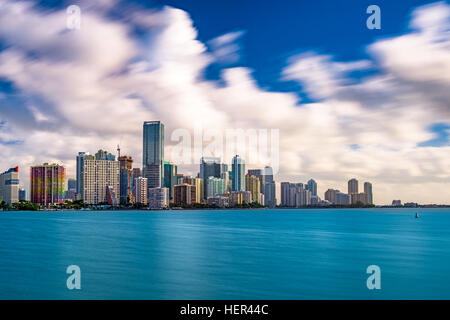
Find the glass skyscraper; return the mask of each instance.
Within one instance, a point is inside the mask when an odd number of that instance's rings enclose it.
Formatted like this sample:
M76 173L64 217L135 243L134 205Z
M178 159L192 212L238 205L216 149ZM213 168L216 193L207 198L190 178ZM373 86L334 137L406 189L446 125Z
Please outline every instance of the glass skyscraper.
M164 172L163 168L164 156L164 124L159 121L145 121L143 125L143 173L144 177L148 178L148 187L150 188L161 187L164 183Z
M200 172L199 176L204 182L204 193L205 194L201 195L203 199L207 199L208 193L207 195L208 185L208 178L211 177L217 178L221 178L221 172L226 169L222 163L221 165L221 161L220 157L202 157L200 161Z
M231 175L232 183L232 190L235 191L245 191L246 189L245 174L245 163L243 159L238 156L240 155L236 155L232 160L232 171Z

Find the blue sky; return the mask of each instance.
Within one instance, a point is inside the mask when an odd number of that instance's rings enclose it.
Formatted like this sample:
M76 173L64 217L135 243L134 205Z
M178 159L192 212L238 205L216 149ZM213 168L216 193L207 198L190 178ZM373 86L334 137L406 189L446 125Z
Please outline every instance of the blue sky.
M139 164L141 157L141 121L158 119L165 123L168 156L175 143L168 138L179 128L193 130L197 126L225 129L238 127L280 130L280 169L277 181L305 182L311 177L319 182L319 194L332 187L345 190L345 181L353 177L374 183L376 199L387 204L393 199L442 202L450 197L450 156L450 78L450 6L448 1L280 1L199 1L76 0L70 1L5 0L0 8L0 153L11 160L0 171L19 165L24 167L43 162L62 162L68 169L69 178L74 174L75 154L80 151L115 150L117 143ZM72 4L80 5L81 13L81 30L67 30L65 9ZM373 3L381 7L381 30L366 29L366 8ZM186 174L196 175L197 165L181 167ZM425 186L439 193L422 193ZM259 167L265 163L251 163L248 167Z

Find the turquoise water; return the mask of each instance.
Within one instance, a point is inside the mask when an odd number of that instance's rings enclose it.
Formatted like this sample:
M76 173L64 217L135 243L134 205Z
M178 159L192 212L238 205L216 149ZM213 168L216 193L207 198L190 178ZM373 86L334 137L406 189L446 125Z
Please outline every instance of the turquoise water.
M323 210L239 210L150 212L140 211L93 212L26 212L0 213L0 299L445 299L450 299L450 209L327 209ZM368 290L366 286L366 267L377 264L381 269L381 290ZM70 265L78 265L81 269L81 290L68 290L66 268ZM416 211L421 215L419 219L413 218Z

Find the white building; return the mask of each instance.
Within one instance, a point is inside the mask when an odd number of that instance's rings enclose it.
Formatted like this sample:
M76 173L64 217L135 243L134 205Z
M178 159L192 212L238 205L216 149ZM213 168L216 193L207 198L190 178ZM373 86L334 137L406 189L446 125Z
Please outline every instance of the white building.
M85 204L95 204L111 202L108 196L112 196L114 198L112 202L117 204L119 201L119 165L119 161L105 160L97 160L92 157L83 157L83 166L81 174L82 180L81 184L82 188L82 198Z
M0 175L0 200L5 202L10 205L14 203L19 201L19 178L18 167L12 168L5 172Z
M149 207L155 209L160 209L165 208L169 206L169 189L167 188L152 188L148 189L148 199Z
M135 179L134 188L135 203L141 203L139 204L147 205L148 203L148 178L139 177Z

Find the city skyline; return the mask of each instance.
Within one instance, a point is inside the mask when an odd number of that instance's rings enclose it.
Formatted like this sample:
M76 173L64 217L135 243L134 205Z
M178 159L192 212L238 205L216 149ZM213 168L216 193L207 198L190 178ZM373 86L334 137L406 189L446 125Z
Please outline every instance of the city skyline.
M445 2L430 2L418 7L413 1L405 1L400 11L394 3L382 2L382 30L368 30L365 25L366 8L356 2L339 19L333 11L305 10L302 3L288 4L278 12L293 23L294 30L264 28L264 13L253 15L251 5L242 8L252 19L233 24L233 19L219 19L215 28L208 15L216 13L213 3L211 11L175 1L173 6L153 6L148 3L135 9L129 8L127 17L112 9L107 0L98 5L88 1L80 1L83 18L80 30L67 30L65 6L45 6L35 1L21 2L5 1L0 11L0 149L3 159L0 165L0 173L16 166L24 169L37 164L59 162L67 168L67 177L75 177L75 156L81 150L114 150L119 143L124 154L132 156L135 163L142 163L142 121L149 119L161 119L166 127L166 155L177 144L170 137L176 129L212 128L223 131L229 128L280 129L280 169L276 177L278 190L280 181L305 182L312 177L317 183L320 196L329 188L345 191L348 179L355 177L361 181L370 181L374 186L376 204L390 204L394 198L409 202L446 204L450 198L449 96L448 21L450 6ZM179 166L180 172L194 176L198 169L196 164ZM327 16L332 22L318 31L312 20L322 23ZM263 168L265 163L246 163L246 169ZM29 177L21 176L21 185L29 191ZM41 29L46 29L45 41L28 41L42 38ZM296 19L307 11L311 19ZM29 21L26 28L19 21Z

